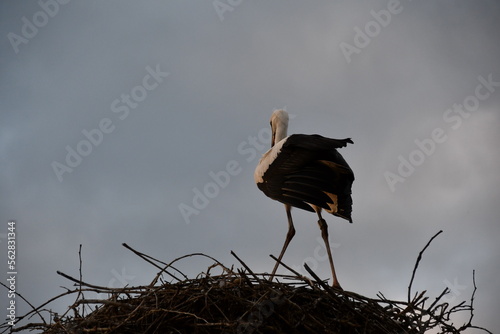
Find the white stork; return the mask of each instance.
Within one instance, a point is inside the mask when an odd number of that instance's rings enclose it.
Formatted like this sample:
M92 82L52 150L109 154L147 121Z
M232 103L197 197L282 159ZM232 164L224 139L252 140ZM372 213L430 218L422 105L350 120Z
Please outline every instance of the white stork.
M345 219L352 223L351 214L352 207L351 188L355 176L348 164L336 149L353 143L350 138L342 139L331 139L316 135L295 134L287 137L288 115L285 110L274 110L270 120L272 131L272 147L262 157L255 170L254 177L258 187L267 196L280 202L284 203L288 219L288 232L281 252L270 278L272 280L289 243L295 234L291 213L291 206L317 213L319 219L318 223L327 249L333 280L333 287L341 289L335 271L329 243L327 225L321 214L322 209L334 215Z

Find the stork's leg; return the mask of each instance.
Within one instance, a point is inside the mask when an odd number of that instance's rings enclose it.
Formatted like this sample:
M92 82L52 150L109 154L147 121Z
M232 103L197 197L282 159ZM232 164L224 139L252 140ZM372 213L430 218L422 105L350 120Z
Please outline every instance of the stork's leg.
M328 254L330 265L331 268L333 281L332 286L339 289L342 289L337 279L333 261L333 258L331 253L331 249L329 244L328 233L328 227L326 221L322 218L320 209L316 211L317 213L319 218L318 223L321 231L322 237L325 243Z
M295 234L295 227L294 229L291 213L291 206L285 204L286 211L288 220L288 230L284 244L280 254L270 277L271 282L272 281L279 265L280 260L281 261L284 254L290 242L294 236Z

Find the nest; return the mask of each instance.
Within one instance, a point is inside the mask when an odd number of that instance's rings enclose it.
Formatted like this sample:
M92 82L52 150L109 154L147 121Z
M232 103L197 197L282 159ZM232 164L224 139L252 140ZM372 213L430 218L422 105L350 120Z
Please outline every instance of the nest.
M127 287L117 289L93 285L83 281L81 271L81 245L80 250L80 278L75 278L60 272L62 276L75 283L73 288L37 307L17 321L37 316L42 320L19 327L9 327L6 322L0 326L4 331L15 332L29 330L41 330L47 334L73 333L272 333L423 333L434 328L443 333L462 333L465 329L474 328L489 331L472 325L474 296L476 287L473 274L474 290L469 304L463 302L453 307L441 300L450 291L446 289L432 301L423 293L416 293L411 297L411 285L423 251L419 254L408 290L408 301L391 301L379 293L376 298L368 298L355 293L331 288L306 265L305 266L312 278L304 277L281 262L294 275L276 275L277 282L269 282L269 274L256 274L235 254L231 252L243 267L239 269L228 268L213 258L200 253L186 255L167 264L139 252L124 243L124 246L160 270L151 283L145 286ZM214 261L213 265L194 279L190 279L174 267L177 262L192 256L206 257ZM49 303L68 295L76 295L75 301L61 317L47 308ZM470 313L469 322L458 327L454 326L450 319L453 314L465 311ZM85 295L105 294L107 298L89 298ZM222 274L210 274L220 270Z

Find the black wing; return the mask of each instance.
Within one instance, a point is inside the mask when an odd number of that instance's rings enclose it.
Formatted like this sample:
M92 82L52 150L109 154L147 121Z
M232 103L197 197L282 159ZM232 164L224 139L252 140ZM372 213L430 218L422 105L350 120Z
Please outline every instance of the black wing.
M352 204L351 187L354 180L354 175L348 164L336 149L344 147L349 143L353 143L351 139L332 139L316 135L305 135L298 134L288 137L276 159L272 163L264 175L264 182L257 185L268 197L289 205L309 211L315 211L309 204L320 207L335 215L351 221ZM332 197L328 193L336 196L337 204ZM336 206L336 211L332 211L331 205Z

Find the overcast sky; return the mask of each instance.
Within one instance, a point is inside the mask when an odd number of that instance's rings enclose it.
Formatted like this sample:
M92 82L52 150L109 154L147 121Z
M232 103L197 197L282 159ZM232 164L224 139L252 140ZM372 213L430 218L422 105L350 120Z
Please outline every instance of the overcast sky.
M285 108L292 116L288 133L315 133L334 138L352 137L354 144L340 150L356 175L353 191L353 223L327 215L338 278L344 289L373 297L380 291L389 298L404 300L417 254L436 232L444 231L425 252L415 279L414 290L427 290L432 300L448 285L452 290L448 302L468 301L472 292L472 270L476 270L475 324L495 330L499 328L500 180L500 48L499 37L500 3L496 1L272 1L70 1L66 0L8 1L0 3L0 248L7 253L7 222L17 220L17 291L37 306L72 284L56 274L57 270L78 277L78 248L81 243L84 281L113 286L149 284L157 270L121 246L124 242L141 251L167 262L188 253L203 252L230 266L240 264L229 254L232 249L256 272L271 272L274 263L268 254L279 254L287 229L284 206L267 198L254 184L253 171L261 155L269 148L269 118L274 108ZM289 265L300 269L306 260L323 279L331 277L315 215L294 209L297 233L283 260ZM178 267L191 277L207 269L211 261L193 258L181 262ZM62 311L72 300L52 304L54 310ZM2 310L7 303L6 291L1 294ZM20 301L18 314L29 309Z

